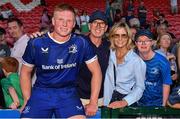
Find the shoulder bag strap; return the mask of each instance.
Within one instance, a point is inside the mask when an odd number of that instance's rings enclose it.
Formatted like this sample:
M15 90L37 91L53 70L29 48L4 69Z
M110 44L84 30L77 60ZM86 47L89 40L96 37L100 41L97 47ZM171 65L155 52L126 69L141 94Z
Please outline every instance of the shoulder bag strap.
M116 88L116 69L114 64L113 63L114 71L114 84Z

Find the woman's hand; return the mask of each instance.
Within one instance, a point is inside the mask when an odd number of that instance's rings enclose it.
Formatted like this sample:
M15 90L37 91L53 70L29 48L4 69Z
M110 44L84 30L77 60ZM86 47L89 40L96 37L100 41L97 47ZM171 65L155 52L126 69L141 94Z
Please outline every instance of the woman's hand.
M167 56L168 61L169 60L174 59L172 60L176 60L176 59L175 55L171 54Z
M177 80L178 76L176 72L175 75L174 73L171 77L173 81L176 80Z
M112 102L112 103L108 105L108 107L113 109L126 107L128 104L125 100L120 100L122 101L118 101Z

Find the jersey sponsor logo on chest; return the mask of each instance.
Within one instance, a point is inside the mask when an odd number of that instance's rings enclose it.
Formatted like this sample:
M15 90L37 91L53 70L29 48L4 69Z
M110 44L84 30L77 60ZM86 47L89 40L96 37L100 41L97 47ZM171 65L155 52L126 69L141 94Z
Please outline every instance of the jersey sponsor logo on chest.
M69 63L71 64L67 64L55 65L42 65L42 69L45 70L56 70L65 69L72 68L76 67L76 63Z

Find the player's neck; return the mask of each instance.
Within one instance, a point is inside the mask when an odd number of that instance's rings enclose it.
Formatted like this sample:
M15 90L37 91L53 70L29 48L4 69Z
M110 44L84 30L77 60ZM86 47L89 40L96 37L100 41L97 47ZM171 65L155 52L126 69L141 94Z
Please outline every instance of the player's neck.
M154 57L155 53L152 51L147 52L149 53L139 53L140 57L144 60L150 60Z
M51 32L53 33L50 33L51 37L57 41L60 42L64 42L68 41L71 35L63 36L60 35L55 32Z

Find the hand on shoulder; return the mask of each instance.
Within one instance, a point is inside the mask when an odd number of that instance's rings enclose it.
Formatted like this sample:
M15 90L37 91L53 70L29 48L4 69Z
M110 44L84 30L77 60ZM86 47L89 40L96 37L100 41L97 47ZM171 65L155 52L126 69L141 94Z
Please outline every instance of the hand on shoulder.
M35 32L29 35L30 38L36 38L42 36L44 33L45 35L45 32L41 32L37 31L39 32Z

